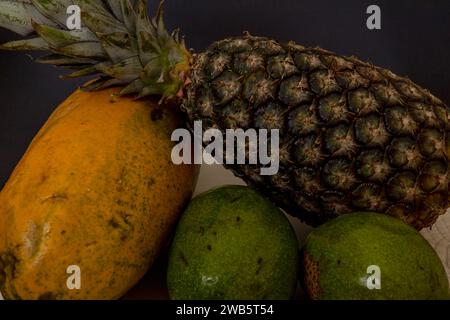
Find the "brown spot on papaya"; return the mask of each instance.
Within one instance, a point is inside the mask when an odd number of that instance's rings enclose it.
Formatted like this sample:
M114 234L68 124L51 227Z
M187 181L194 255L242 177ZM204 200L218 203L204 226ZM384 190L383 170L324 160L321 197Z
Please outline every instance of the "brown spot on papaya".
M19 261L14 254L10 251L9 251L0 255L0 259L2 262L3 266L3 270L6 274L7 277L11 279L15 278L16 274L17 265Z
M145 259L146 260L154 256L155 254L154 250L146 250L142 255Z
M121 226L116 222L117 221L113 218L109 220L108 223L109 226L115 229L119 228Z
M117 211L117 214L112 218L108 221L108 225L119 232L119 238L121 242L125 242L127 240L134 229L134 227L131 221L130 220L131 215L130 215L123 211Z
M88 247L96 245L98 242L99 241L93 241L88 243L84 246L87 247Z
M126 231L129 231L134 228L130 219L131 215L127 214L126 212L122 211L119 210L115 216L108 221L108 225L116 229L118 228L122 229Z
M124 206L125 202L123 200L119 199L115 200L115 201L118 206Z
M153 122L162 120L164 117L164 111L161 109L153 109L151 113L151 119Z
M40 177L39 183L38 184L40 185L44 183L45 183L45 182L48 178L49 177L47 172L44 172Z
M38 297L38 300L55 300L57 299L57 295L54 293L50 292L46 292L42 294Z
M156 182L154 178L152 176L148 181L148 188L150 188L155 185Z
M30 257L32 257L36 255L39 251L42 242L45 235L46 230L44 230L44 225L34 223L34 222L30 221L28 226L26 235L25 240L26 238L26 243L25 247L27 250Z
M210 252L212 250L212 246L209 244L208 243L207 248Z
M108 284L110 285L108 286L112 286L115 285L117 281L115 275L115 273L114 273L112 278L110 280Z
M68 199L68 197L66 193L56 193L49 196L42 197L41 200L42 202L51 201L63 201Z
M142 269L142 265L140 264L127 262L125 261L117 261L113 264L116 266L121 268L134 269Z
M1 268L0 269L0 287L1 289L6 282L6 278L7 276L5 271Z

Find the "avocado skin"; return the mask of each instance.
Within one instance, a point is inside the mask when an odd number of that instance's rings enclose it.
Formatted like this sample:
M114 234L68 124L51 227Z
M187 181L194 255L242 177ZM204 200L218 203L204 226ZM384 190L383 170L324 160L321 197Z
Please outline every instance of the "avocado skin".
M296 288L298 264L298 248L295 233L285 215L277 208L255 191L247 187L237 186L226 186L199 195L191 202L179 223L173 242L170 255L167 280L171 298L177 300L197 300L210 299L233 300L284 300L292 298Z
M395 218L380 214L363 212L345 215L337 218L321 226L310 233L302 250L302 283L310 298L320 300L349 299L413 300L438 299L449 299L449 284L443 265L437 254L424 238L413 228ZM369 290L366 283L368 275L367 268L372 265L380 266L381 276L381 289L375 289Z

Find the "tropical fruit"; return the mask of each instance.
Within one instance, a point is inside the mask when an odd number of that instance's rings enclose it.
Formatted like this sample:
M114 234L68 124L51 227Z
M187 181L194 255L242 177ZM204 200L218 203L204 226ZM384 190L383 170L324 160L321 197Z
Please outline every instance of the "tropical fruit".
M172 165L170 154L173 144L170 140L171 132L183 123L179 115L166 106L160 105L149 99L138 101L113 96L115 90L110 89L93 93L75 92L53 114L37 135L0 194L0 290L5 299L108 299L119 298L141 278L151 265L192 194L196 177L196 166Z
M254 190L239 186L227 186L210 191L194 198L183 215L176 231L171 250L168 271L168 288L172 299L243 299L247 300L270 299L290 299L295 291L297 282L298 251L295 233L284 214Z
M310 298L327 300L334 299L449 299L449 285L445 269L436 253L428 243L416 230L399 220L388 216L374 213L353 213L332 220L312 231L309 235L303 248L302 265L304 286Z
M260 165L227 165L233 172L287 211L312 225L318 225L334 217L354 211L374 211L398 217L419 229L432 225L448 206L449 190L448 148L450 123L448 106L427 91L406 78L352 57L346 57L318 48L307 48L292 42L285 44L269 39L249 35L222 40L213 44L204 53L194 54L188 51L176 32L169 34L164 26L161 7L153 21L147 18L147 0L122 1L78 0L40 0L11 2L2 0L0 4L0 25L24 35L33 34L33 38L4 44L3 49L52 51L50 55L37 60L41 62L76 69L68 78L97 74L101 77L85 88L93 90L115 85L123 86L121 94L134 94L138 96L158 95L165 99L179 97L191 125L194 120L203 120L203 129L218 128L226 135L226 129L279 129L281 134L280 157L280 171L274 176L261 176ZM69 31L66 26L66 7L72 3L80 5L82 13L82 30Z

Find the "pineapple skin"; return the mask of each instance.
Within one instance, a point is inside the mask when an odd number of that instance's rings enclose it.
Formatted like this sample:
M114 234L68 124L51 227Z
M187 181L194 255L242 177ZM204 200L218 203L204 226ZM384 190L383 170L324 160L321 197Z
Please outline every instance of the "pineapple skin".
M352 57L346 57L318 48L306 48L294 43L282 44L270 39L247 35L223 40L213 44L204 52L195 56L190 79L182 109L188 114L190 124L202 119L204 130L217 127L225 134L225 129L280 129L280 170L276 176L261 176L257 165L225 165L237 176L264 194L277 205L310 225L317 226L337 216L356 211L370 211L388 214L399 218L418 229L431 226L441 214L447 212L449 192L449 170L448 165L450 121L448 107L429 92L405 78Z

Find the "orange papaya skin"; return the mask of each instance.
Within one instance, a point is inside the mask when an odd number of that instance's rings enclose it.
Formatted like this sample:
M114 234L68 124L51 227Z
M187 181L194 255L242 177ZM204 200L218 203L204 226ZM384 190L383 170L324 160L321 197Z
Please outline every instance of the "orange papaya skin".
M198 167L190 165L173 165L170 152L175 144L169 140L173 131L184 124L176 110L149 100L136 100L113 96L116 90L110 89L92 93L77 91L58 107L34 139L0 194L0 290L5 299L114 299L119 298L138 282L152 264L168 237L180 214L191 197L198 173ZM81 272L80 290L70 286L74 273L68 273L68 266L77 266Z

